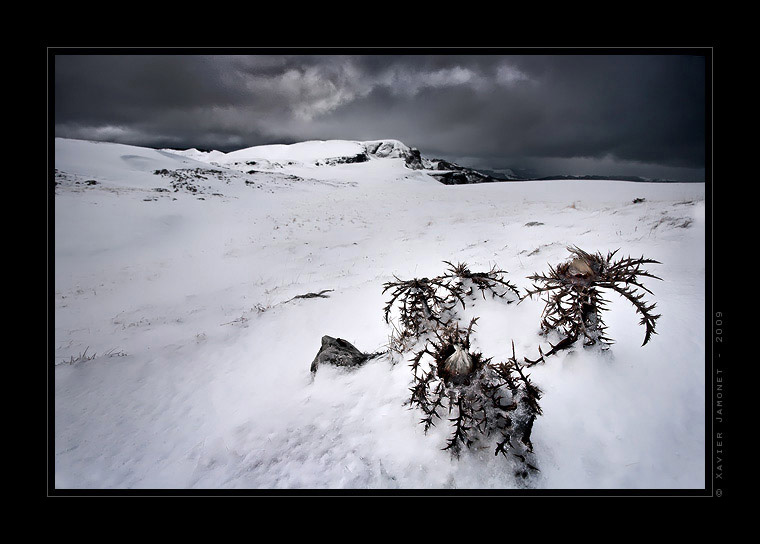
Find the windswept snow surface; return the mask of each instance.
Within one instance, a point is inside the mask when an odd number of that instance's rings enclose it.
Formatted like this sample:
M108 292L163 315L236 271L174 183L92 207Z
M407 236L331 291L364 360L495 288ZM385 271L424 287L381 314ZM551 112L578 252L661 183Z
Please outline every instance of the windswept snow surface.
M422 171L406 169L402 158L376 158L362 163L316 166L303 159L324 158L326 148L305 151L296 165L257 170L245 165L224 166L232 154L175 153L115 144L56 139L55 252L55 420L55 487L60 488L431 489L705 488L705 184L555 181L444 186ZM444 260L467 262L475 272L499 265L522 291L532 284L526 278L568 258L567 245L661 260L649 269L665 281L645 281L662 316L652 341L644 347L640 317L627 301L611 294L606 332L617 341L607 353L581 347L554 356L529 371L543 395L532 437L540 473L526 482L514 476L515 465L489 448L464 452L458 460L442 449L451 429L444 420L424 435L419 412L404 406L412 376L407 362L380 357L351 372L322 364L313 380L309 370L323 334L346 339L366 353L383 350L391 331L382 318L384 281L441 274ZM468 305L466 316L480 315L472 343L495 362L506 360L514 343L518 358L534 356L548 341L538 333L543 302L535 297L514 305L491 299ZM244 149L243 158L283 163L280 146L268 146L266 158ZM331 143L327 153L354 154L356 142ZM290 299L297 295L327 290L329 298Z

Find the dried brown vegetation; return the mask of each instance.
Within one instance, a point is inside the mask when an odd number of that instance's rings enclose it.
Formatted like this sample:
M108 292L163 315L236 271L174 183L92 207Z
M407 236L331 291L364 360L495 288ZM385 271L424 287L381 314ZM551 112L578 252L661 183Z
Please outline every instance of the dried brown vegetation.
M463 310L466 306L465 298L474 296L477 290L486 298L486 293L490 293L492 298L500 298L510 303L518 299L519 293L516 287L504 278L506 271L493 267L487 272L472 272L465 263L454 264L444 261L449 267L445 274L432 278L417 278L410 280L402 280L394 275L395 281L383 284L383 294L390 290L391 296L383 310L386 323L390 323L391 312L396 305L399 311L399 321L402 328L402 335L416 337L448 325L457 319L455 309L461 303ZM506 296L511 292L516 297L512 300Z
M462 450L491 441L495 454L519 460L518 474L524 477L537 468L531 458L533 449L530 437L534 420L541 412L539 405L540 391L523 372L514 355L506 362L495 364L474 348L471 341L473 330L478 318L473 318L466 327L460 327L459 306L465 310L467 301L479 296L513 302L520 299L518 289L505 279L506 272L494 266L488 272L472 272L466 264L443 261L449 268L438 277L395 281L384 284L384 293L390 291L390 297L384 309L385 320L394 327L389 348L398 355L411 355L412 381L408 405L421 410L424 416L420 421L426 433L440 421L448 421L452 430L444 448L458 457ZM395 307L398 311L398 328L390 316Z
M493 439L494 454L520 459L519 475L525 477L530 470L537 471L532 458L533 446L530 439L534 421L541 412L538 402L541 396L540 391L523 371L514 354L505 362L495 364L471 347L470 337L477 318L464 330L455 325L436 332L434 339L429 339L424 346L411 360L413 379L409 404L420 409L425 415L420 421L426 432L446 416L452 427L452 432L444 448L459 456L463 446L469 448Z
M641 314L640 325L645 326L644 346L648 343L655 332L656 321L661 316L653 313L656 303L649 304L643 298L645 293L654 294L640 282L642 277L661 279L645 270L642 266L660 262L642 257L636 259L629 257L612 261L618 250L611 252L604 256L600 253L590 254L576 247L567 247L572 255L571 259L555 267L550 266L549 273L535 274L528 277L535 283L522 299L544 293L546 304L542 316L541 327L544 332L558 331L564 338L547 353L540 352L539 360L526 362L537 363L545 356L572 345L581 338L587 346L599 343L606 347L613 342L606 334L606 326L602 317L609 302L601 296L603 290L616 292L632 303L637 313Z

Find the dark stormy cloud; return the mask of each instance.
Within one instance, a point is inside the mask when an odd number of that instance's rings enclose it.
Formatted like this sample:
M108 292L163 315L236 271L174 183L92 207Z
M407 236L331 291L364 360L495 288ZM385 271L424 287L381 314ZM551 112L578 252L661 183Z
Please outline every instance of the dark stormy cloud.
M445 158L475 167L531 169L536 175L561 174L636 175L674 179L704 180L705 159L705 62L704 57L662 54L648 56L599 54L595 55L473 55L252 56L62 55L55 56L55 136L111 141L146 146L231 150L254 145L321 139L368 139L395 138L420 149L424 156Z

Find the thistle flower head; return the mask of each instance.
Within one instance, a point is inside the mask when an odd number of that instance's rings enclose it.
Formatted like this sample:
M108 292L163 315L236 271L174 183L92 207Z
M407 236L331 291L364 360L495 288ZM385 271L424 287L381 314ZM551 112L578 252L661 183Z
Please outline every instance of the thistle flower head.
M453 377L460 377L471 373L473 369L472 357L467 350L462 344L453 344L454 352L444 360L443 370L449 375Z

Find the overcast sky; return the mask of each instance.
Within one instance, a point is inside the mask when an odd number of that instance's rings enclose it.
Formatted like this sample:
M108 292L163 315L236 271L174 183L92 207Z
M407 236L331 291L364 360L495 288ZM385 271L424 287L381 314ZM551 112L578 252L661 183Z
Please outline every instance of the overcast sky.
M393 138L419 149L424 157L449 159L471 167L531 169L536 176L560 174L636 175L703 182L705 173L705 57L673 55L623 56L601 55L414 56L410 55L316 56L253 55L249 56L55 55L55 136L117 142L151 147L200 148L226 151L263 144L332 139L367 140Z

